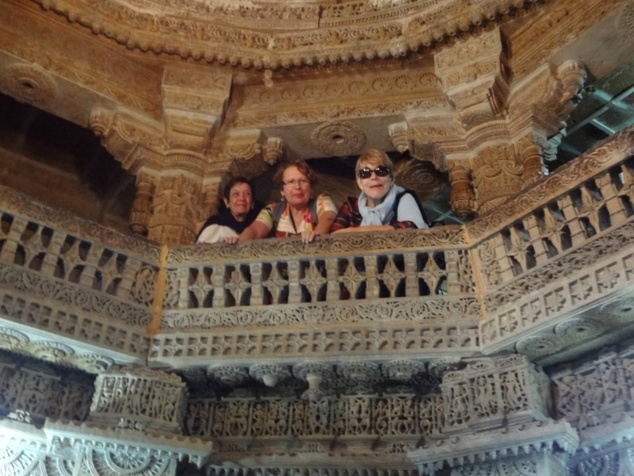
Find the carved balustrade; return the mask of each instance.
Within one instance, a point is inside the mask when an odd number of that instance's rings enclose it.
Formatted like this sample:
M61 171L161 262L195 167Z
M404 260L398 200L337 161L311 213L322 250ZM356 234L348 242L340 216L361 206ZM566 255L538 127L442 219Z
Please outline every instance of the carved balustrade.
M57 210L41 206L24 196L5 188L0 188L0 348L32 355L53 362L78 367L91 372L97 372L116 362L123 363L144 362L149 342L145 327L150 321L159 260L159 249L146 242L122 235ZM75 343L85 344L78 348L74 347Z
M630 128L615 136L612 140L594 148L536 184L531 190L516 197L494 212L470 224L469 231L474 240L474 252L482 278L485 317L480 326L481 345L485 353L515 349L544 364L557 351L624 327L632 321L627 294L632 287L634 272L631 243L633 235L634 131Z
M444 227L438 229L343 237L320 237L315 244L303 245L299 239L267 240L234 246L218 245L169 248L166 265L167 283L160 333L154 336L150 359L176 366L203 365L213 359L240 359L245 365L266 359L293 362L297 360L373 354L391 359L400 354L418 355L422 352L439 355L449 352L472 354L478 346L475 330L477 326L478 310L473 273L464 243L464 231L459 227Z

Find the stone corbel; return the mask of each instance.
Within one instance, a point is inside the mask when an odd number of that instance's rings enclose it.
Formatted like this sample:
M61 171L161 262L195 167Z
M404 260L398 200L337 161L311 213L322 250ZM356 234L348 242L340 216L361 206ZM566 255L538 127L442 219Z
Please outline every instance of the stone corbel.
M332 380L335 376L335 372L331 365L324 364L304 363L302 364L298 364L293 367L293 373L296 377L306 381L308 384L308 389L302 394L302 398L307 400L314 401L319 400L325 396L325 392L321 387L322 382L325 380Z
M290 369L286 366L276 365L252 365L249 370L250 375L258 380L263 382L267 387L274 387L281 381L291 376Z
M411 139L410 146L410 154L417 159L431 162L439 172L448 172L448 160L455 155L462 156L470 151L465 139L465 129L456 119L454 114L443 113L432 115L427 114L408 118L408 134Z
M576 106L580 97L587 75L586 70L575 61L566 61L555 69L549 65L545 65L520 83L514 86L511 99L510 116L511 134L515 136L522 135L527 128L536 129L547 137L551 137L560 132L565 126L565 122Z
M101 143L112 156L121 163L123 168L134 175L142 166L160 167L163 162L163 156L166 146L161 125L142 116L121 110L113 111L102 108L97 108L91 112L90 127L100 139Z
M449 100L455 107L463 124L467 130L471 129L486 122L503 117L506 113L509 90L508 76L505 56L500 31L496 29L476 37L458 42L452 47L438 53L435 57L436 73Z
M388 126L388 133L392 144L399 153L403 153L410 149L410 141L408 133L408 124L405 122L398 123L392 124Z
M162 94L163 112L165 119L165 130L168 147L172 149L185 149L205 155L208 150L225 114L231 89L232 75L226 72L202 70L196 68L167 65L163 75Z
M219 160L229 164L228 169L231 174L244 176L250 179L256 177L269 170L271 166L277 163L283 155L284 149L284 144L282 140L278 138L267 138L263 136L260 130L247 130L235 133L223 139L218 154Z

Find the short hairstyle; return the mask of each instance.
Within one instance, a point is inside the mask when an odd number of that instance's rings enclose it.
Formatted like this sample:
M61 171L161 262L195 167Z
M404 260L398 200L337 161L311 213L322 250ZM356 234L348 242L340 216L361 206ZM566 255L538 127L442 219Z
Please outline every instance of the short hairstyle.
M368 149L358 157L355 167L355 175L357 175L362 168L367 165L372 167L385 166L390 169L390 176L392 176L394 164L388 155L383 151L376 149Z
M299 159L294 161L286 162L281 163L278 168L275 174L273 179L274 183L278 190L282 190L284 185L283 177L285 170L291 167L296 167L298 171L304 175L309 182L312 189L317 182L317 178L314 172L308 164L303 160Z
M253 194L253 186L251 182L247 178L243 176L234 176L236 177L231 177L225 185L223 189L223 195L224 199L229 200L231 189L236 185L244 183L250 186L252 196Z

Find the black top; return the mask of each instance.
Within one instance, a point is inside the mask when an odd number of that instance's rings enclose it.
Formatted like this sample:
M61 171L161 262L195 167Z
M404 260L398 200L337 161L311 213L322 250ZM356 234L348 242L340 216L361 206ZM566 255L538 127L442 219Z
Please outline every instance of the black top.
M210 216L202 226L197 235L195 241L197 241L203 230L207 227L214 224L229 227L239 234L251 224L255 219L260 211L263 207L262 203L256 202L253 207L248 213L243 222L237 221L228 208L223 208L218 214Z

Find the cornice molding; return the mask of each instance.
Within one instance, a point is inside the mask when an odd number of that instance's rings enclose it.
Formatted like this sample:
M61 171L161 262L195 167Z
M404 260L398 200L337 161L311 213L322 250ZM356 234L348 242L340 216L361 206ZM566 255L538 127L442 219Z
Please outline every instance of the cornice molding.
M342 62L347 63L377 58L402 57L418 49L436 46L461 33L475 31L490 23L501 24L518 14L542 7L543 3L536 0L485 0L477 2L451 2L444 0L406 0L395 2L369 2L347 1L342 4L325 1L290 4L286 2L268 2L264 5L242 2L183 0L170 4L147 0L128 1L114 0L99 2L87 0L34 0L44 8L57 12L69 20L90 28L95 33L109 38L130 48L178 55L182 57L247 67L274 69L284 67ZM292 29L286 28L290 20Z

